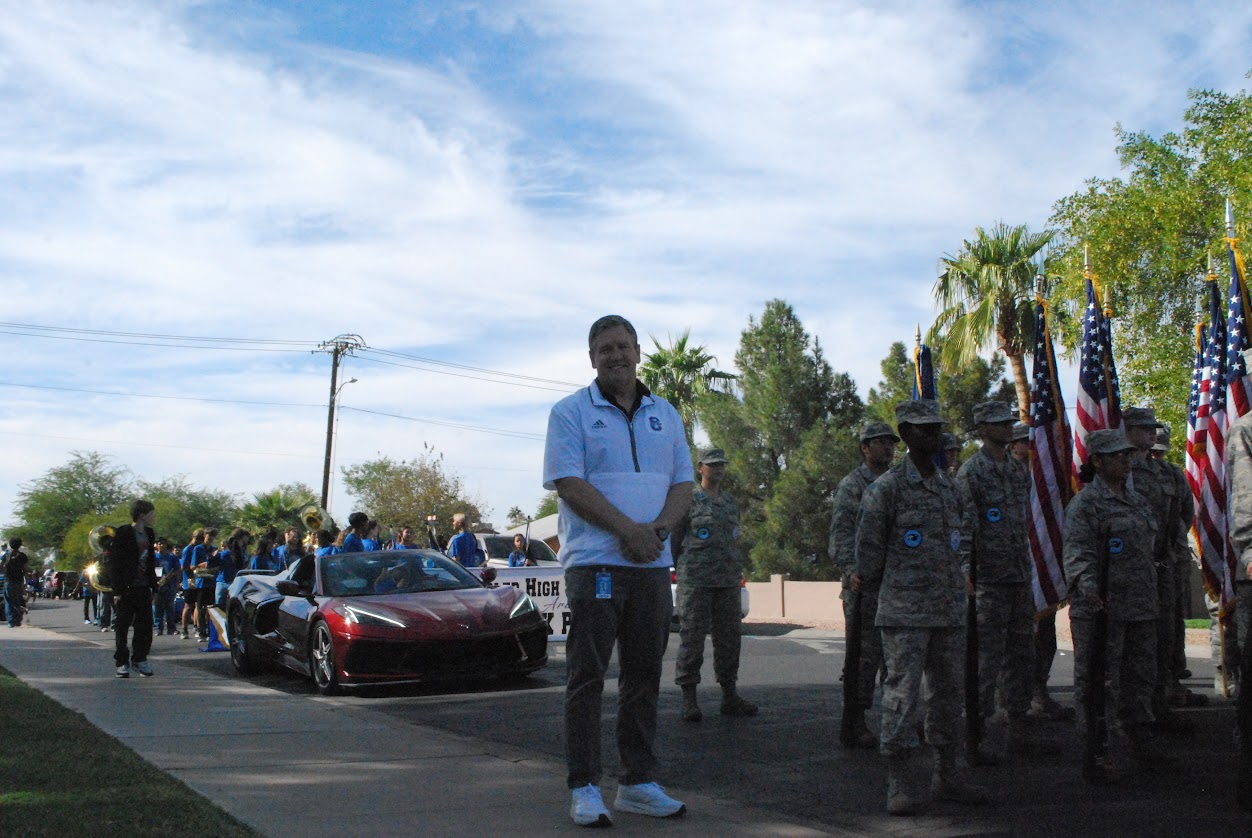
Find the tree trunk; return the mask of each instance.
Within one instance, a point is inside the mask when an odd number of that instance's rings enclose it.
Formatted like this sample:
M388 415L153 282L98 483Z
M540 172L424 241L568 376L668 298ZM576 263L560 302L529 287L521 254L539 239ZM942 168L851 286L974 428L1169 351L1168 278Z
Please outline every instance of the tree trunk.
M1028 423L1030 415L1030 388L1023 353L1010 353L1006 351L1005 353L1012 371L1018 402L1020 422Z

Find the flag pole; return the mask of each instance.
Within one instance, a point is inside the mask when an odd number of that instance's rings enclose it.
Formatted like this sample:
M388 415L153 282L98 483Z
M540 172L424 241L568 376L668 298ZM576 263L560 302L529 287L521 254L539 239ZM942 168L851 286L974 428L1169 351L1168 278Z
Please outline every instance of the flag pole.
M1229 676L1226 664L1226 633L1229 621L1221 616L1219 605L1218 628L1219 652L1221 666L1218 667L1221 674L1221 694L1223 698L1229 698ZM1201 343L1201 337L1205 315L1204 308L1204 295L1200 295L1197 302L1195 334L1195 341L1198 352L1203 350ZM1206 283L1216 283L1218 278L1212 253L1210 252L1207 259L1208 264L1205 279ZM1226 200L1226 214L1227 230L1231 230L1233 224L1229 200Z

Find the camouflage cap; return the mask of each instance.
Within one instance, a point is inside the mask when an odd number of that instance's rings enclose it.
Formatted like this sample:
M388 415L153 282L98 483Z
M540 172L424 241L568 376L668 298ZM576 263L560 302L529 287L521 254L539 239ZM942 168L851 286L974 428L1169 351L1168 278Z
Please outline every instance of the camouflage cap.
M905 424L946 424L939 414L939 407L937 401L930 399L917 399L902 402L896 405L895 410L897 426Z
M1113 454L1128 450L1134 450L1134 446L1130 444L1123 429L1110 429L1094 431L1088 435L1086 442L1088 454Z
M976 425L1010 423L1015 420L1011 409L1007 402L996 400L992 400L980 403L974 407L973 416Z
M899 442L899 437L888 423L879 421L867 424L861 431L859 435L859 442L866 442L873 439L884 437L890 437Z
M955 449L959 449L963 447L961 443L955 434L945 432L942 436L942 446L943 450Z
M722 448L712 447L702 450L698 462L701 465L709 465L729 462Z
M1169 426L1162 426L1157 431L1156 441L1151 450L1158 451L1166 451L1170 450L1170 442L1171 432Z
M1133 407L1123 409L1122 416L1125 427L1154 427L1159 428L1164 427L1163 423L1157 421L1153 408Z
M1012 429L1012 442L1029 440L1030 434L1030 427L1021 422L1016 422Z

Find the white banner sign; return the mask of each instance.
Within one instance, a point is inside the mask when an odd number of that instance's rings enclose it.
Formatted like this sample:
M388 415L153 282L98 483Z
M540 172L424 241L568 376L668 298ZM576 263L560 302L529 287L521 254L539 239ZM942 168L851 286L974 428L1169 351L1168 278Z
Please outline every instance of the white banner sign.
M564 641L568 633L570 617L568 602L564 589L565 581L563 568L558 567L522 567L518 568L495 568L496 578L491 587L510 585L528 594L535 602L551 629L550 641ZM469 570L481 578L481 572L486 568L479 567Z

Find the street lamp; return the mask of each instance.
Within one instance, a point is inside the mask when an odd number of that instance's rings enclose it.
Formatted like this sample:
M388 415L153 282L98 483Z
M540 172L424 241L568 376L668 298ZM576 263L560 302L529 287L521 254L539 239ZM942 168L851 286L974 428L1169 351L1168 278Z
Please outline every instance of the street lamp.
M332 389L328 411L328 423L321 500L322 509L328 509L332 464L332 458L335 424L337 413L338 397L343 388L352 383L356 383L358 379L354 377Z

